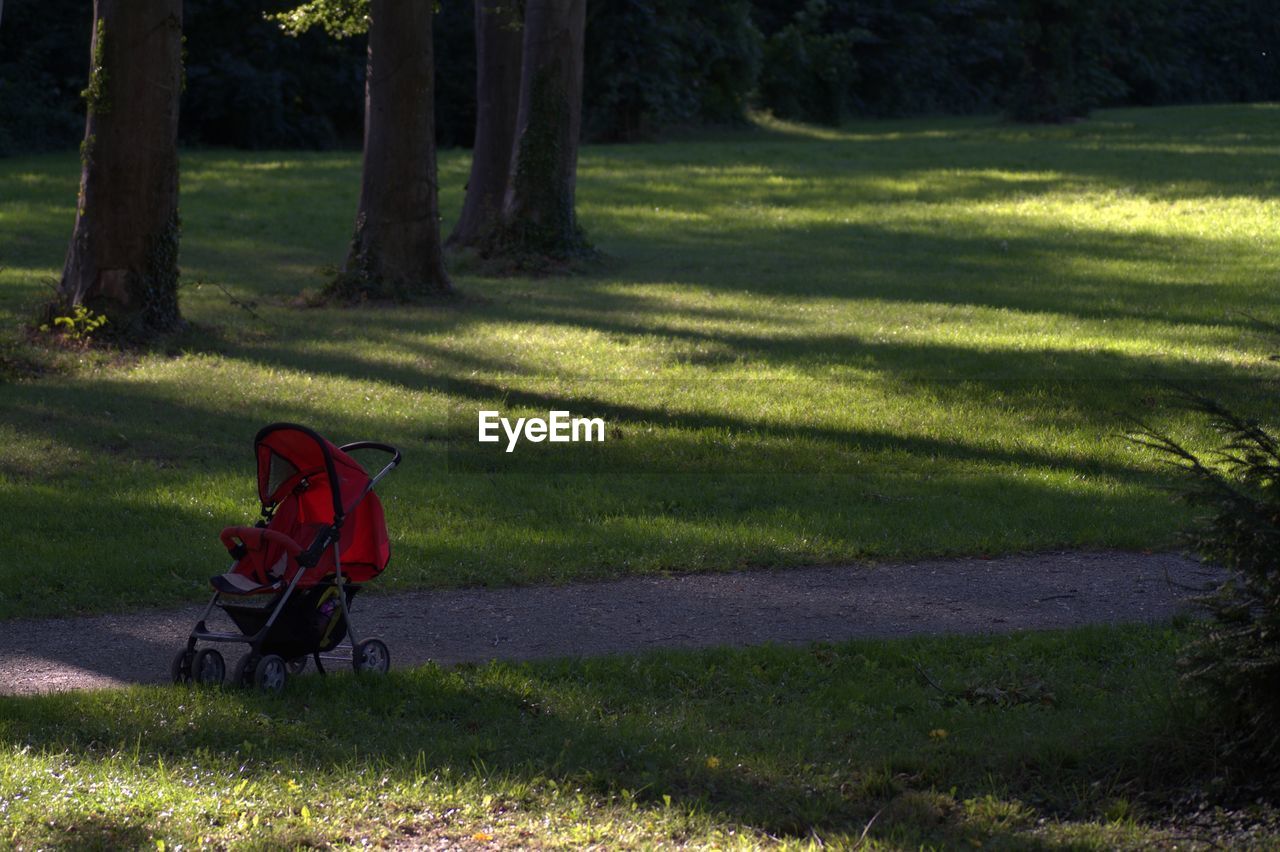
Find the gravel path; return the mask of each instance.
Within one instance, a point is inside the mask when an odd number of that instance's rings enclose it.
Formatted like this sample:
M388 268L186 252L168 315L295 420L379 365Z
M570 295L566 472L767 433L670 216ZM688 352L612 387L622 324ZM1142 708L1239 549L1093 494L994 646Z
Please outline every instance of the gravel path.
M918 635L1000 633L1104 623L1155 621L1171 617L1193 592L1221 578L1218 570L1176 554L1138 554L1112 551L1051 553L993 559L942 559L883 564L641 578L559 586L419 592L363 596L354 602L353 617L359 636L380 636L390 645L394 667L404 667L432 660L441 663L611 654L659 648L788 643ZM165 681L171 655L182 645L201 608L193 606L173 610L47 620L0 621L0 695ZM228 647L228 668L240 654L240 646Z

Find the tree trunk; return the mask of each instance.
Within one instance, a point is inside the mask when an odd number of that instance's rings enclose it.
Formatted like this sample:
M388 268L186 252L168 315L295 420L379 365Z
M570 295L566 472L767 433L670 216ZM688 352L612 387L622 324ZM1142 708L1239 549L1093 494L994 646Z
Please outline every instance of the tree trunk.
M331 286L330 292L346 299L371 298L404 300L452 292L443 261L439 222L434 135L432 25L434 0L372 0L370 10L362 187L353 240L343 271Z
M521 20L516 0L475 0L475 19L477 116L471 167L464 204L458 221L448 240L450 247L472 247L484 244L499 229L513 149L520 92L522 40Z
M182 72L182 0L95 0L89 83L84 92L88 113L81 151L83 164L76 221L58 292L63 308L82 304L109 317L104 331L114 337L141 341L179 326L177 253L179 244L177 135Z
M581 120L585 10L586 0L526 0L520 99L517 120L517 135L504 205L505 228L503 253L563 258L588 252L589 247L577 223L575 205L576 169Z

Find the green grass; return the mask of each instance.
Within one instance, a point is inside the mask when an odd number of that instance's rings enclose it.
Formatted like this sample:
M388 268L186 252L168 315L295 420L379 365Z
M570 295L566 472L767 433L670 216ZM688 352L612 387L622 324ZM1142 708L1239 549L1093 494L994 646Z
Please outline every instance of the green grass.
M609 262L569 280L492 279L462 265L454 273L467 299L453 305L345 310L295 307L344 256L358 190L356 154L188 152L183 156L183 309L197 327L164 352L131 356L32 349L19 332L57 274L72 224L77 162L73 154L0 160L0 617L117 609L197 598L223 562L216 531L253 514L250 439L264 422L299 419L342 441L368 437L401 444L408 462L384 487L397 558L377 588L541 582L645 572L1051 548L1168 546L1187 515L1168 495L1169 472L1119 433L1132 413L1199 444L1204 428L1168 405L1166 381L1214 391L1274 421L1275 343L1248 316L1274 319L1280 240L1280 107L1245 106L1111 111L1070 127L1021 128L982 118L866 123L831 131L764 121L755 131L584 151L579 185L582 222ZM142 687L0 701L0 847L258 846L508 842L535 845L856 845L865 831L870 847L1110 848L1181 841L1161 798L1202 755L1188 708L1172 696L1177 628L1115 628L1056 634L648 654L642 657L394 672L388 680L299 678L281 699L241 692ZM480 454L469 441L479 406L521 414L564 408L610 421L604 447ZM460 207L466 155L441 155L442 209Z
M345 255L358 191L358 155L193 151L183 154L183 309L198 327L166 353L115 359L65 352L48 374L23 378L26 360L50 360L12 340L59 270L72 222L78 164L73 154L0 160L0 315L10 379L0 386L0 517L5 518L0 617L159 604L197 597L223 561L216 532L253 514L250 442L258 427L277 418L305 422L341 441L369 438L401 444L407 464L384 486L396 557L380 588L543 582L644 572L1072 547L1168 547L1187 513L1170 502L1160 461L1121 438L1122 415L1136 413L1196 443L1203 429L1165 404L1162 381L1212 389L1273 418L1260 389L1275 380L1274 344L1245 314L1273 318L1280 253L1280 107L1260 105L1101 112L1087 123L1032 129L985 118L894 121L827 130L779 124L666 144L586 148L579 177L581 222L610 262L581 278L505 281L458 269L457 282L470 299L450 306L342 310L293 307ZM513 414L564 408L610 421L610 440L593 449L479 454L470 443L477 408L495 403ZM460 206L467 156L441 154L442 207L451 217ZM234 306L218 287L256 305L257 318Z
M303 677L278 698L238 691L143 688L0 700L0 846L110 848L229 846L270 849L299 844L408 844L491 837L505 844L637 846L683 843L724 847L770 844L851 846L866 831L870 848L1113 848L1171 842L1168 807L1145 790L1173 788L1181 761L1204 745L1185 729L1187 717L1170 692L1175 630L1112 628L998 638L934 639L785 648L652 653L639 657L394 672L388 679Z

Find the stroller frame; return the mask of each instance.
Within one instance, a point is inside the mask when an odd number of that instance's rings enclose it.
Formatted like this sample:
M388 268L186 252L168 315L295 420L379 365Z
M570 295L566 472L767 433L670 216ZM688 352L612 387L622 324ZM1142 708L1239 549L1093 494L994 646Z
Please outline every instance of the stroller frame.
M225 598L234 597L216 589L189 635L185 647L174 660L171 673L175 682L206 682L200 663L197 647L200 642L246 644L250 649L237 668L235 679L243 686L255 685L262 689L277 691L284 686L284 663L295 675L305 667L307 654L281 663L278 671L263 672L262 662L276 655L262 656L263 647L302 579L320 560L326 549L332 548L333 576L315 585L335 587L345 634L336 644L324 651L317 649L309 652L320 674L326 673L322 660L352 663L357 672L367 669L385 671L390 659L385 644L375 638L360 642L352 625L349 600L363 585L349 582L342 570L340 539L343 522L375 488L381 480L401 463L402 453L390 444L371 441L357 441L337 447L343 453L363 450L375 450L390 454L392 459L370 478L358 495L346 505L341 504L340 487L325 440L317 433L306 427L283 423L265 427L259 434L259 439L274 428L290 428L308 434L323 450L333 496L335 511L333 522L317 532L312 542L297 555L298 568L283 589L276 593L276 599L262 627L252 634L210 630L206 622L216 606L226 607ZM260 526L271 519L275 506L262 506ZM216 680L221 681L226 671L219 654ZM379 646L370 650L361 649L370 645Z

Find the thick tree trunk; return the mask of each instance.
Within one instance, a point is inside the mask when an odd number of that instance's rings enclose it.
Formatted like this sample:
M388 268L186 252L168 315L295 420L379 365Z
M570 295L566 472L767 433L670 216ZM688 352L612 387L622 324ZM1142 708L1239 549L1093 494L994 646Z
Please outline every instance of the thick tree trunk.
M330 291L343 298L387 298L401 300L448 293L452 290L443 262L439 222L434 135L432 25L434 0L371 0L370 15L362 189L352 245L343 270Z
M88 110L82 153L83 164L76 222L58 292L63 307L82 304L109 317L104 333L138 341L179 326L177 253L179 244L177 135L182 72L182 0L95 0L89 84L84 93Z
M575 197L577 160L581 121L583 59L586 0L526 0L520 101L517 119L517 133L504 205L505 230L503 252L568 257L590 250L576 220Z
M475 0L475 17L477 117L471 168L462 214L448 240L448 246L461 248L482 245L490 239L500 226L515 136L520 91L522 46L523 36L517 0Z

